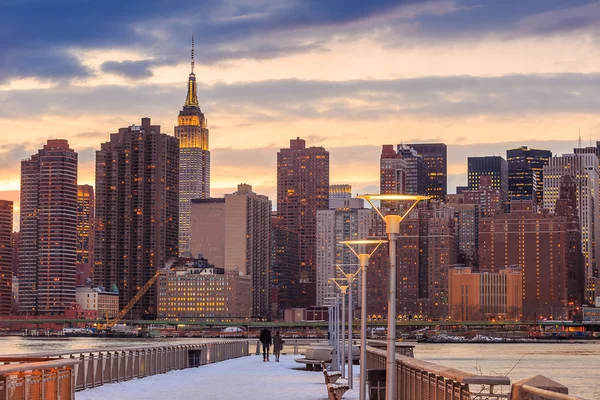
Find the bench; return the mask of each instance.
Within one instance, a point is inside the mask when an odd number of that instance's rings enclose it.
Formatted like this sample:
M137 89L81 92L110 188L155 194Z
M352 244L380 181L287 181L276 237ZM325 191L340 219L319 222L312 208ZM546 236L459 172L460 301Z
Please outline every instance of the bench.
M345 385L339 385L333 383L341 376L341 372L334 372L328 373L325 363L321 362L321 366L323 370L328 396L328 400L341 400L345 392L349 390L349 386Z
M341 376L341 372L337 371L329 372L327 370L326 364L322 361L321 366L325 379L325 384L335 384L335 383Z
M293 360L298 363L302 363L306 365L306 370L311 371L319 371L322 367L321 368L321 363L329 363L332 361L330 360L321 360L313 359L300 358Z
M304 358L295 359L295 362L302 363L306 365L306 369L310 371L317 371L321 369L321 362L330 363L331 361L333 346L317 346L308 347Z

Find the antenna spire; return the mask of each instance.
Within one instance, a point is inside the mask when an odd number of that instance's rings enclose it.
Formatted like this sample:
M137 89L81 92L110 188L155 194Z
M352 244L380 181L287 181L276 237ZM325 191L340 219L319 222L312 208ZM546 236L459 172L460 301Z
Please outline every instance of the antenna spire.
M194 67L195 65L194 58L194 37L192 34L192 39L191 56L191 72L193 75L194 71Z
M579 134L578 147L581 148L582 146L581 140L581 136L580 127L579 129Z

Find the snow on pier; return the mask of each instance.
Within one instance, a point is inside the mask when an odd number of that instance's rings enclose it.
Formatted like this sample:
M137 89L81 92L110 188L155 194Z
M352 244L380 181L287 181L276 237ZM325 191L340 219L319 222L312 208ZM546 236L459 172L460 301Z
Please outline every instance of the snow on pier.
M282 355L279 362L275 362L272 356L270 362L262 362L262 356L253 355L188 369L173 371L167 373L120 383L107 384L94 389L89 389L76 393L76 400L120 399L129 400L184 400L192 399L215 400L235 399L244 400L261 400L284 399L288 400L327 399L327 391L322 372L312 372L304 370L304 366L293 361L298 355ZM344 400L359 399L358 369L355 365L354 376L354 389L345 393Z

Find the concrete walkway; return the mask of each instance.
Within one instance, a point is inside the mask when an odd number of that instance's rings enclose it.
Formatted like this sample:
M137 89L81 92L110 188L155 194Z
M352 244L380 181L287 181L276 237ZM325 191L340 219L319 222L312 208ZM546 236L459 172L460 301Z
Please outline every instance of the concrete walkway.
M322 372L313 372L305 371L302 364L296 363L292 360L301 356L288 355L280 357L281 363L274 362L274 356L270 362L262 362L262 356L251 356L221 362L196 368L192 368L125 382L109 384L93 389L89 389L76 393L76 400L122 399L128 400L277 400L281 399L290 400L327 399L327 393ZM343 397L347 400L358 399L358 366L354 367L354 390L348 391Z

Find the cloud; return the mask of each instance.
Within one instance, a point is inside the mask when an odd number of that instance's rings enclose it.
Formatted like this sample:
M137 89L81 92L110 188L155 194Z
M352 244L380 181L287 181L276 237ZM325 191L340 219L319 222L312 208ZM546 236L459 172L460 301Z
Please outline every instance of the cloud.
M236 1L180 0L177 5L161 0L147 0L142 8L137 2L109 0L99 2L91 0L74 1L62 0L30 0L4 2L0 16L0 70L4 71L0 77L0 82L17 77L63 78L84 76L88 73L75 56L79 50L120 48L145 52L151 55L151 60L136 61L112 60L101 69L137 79L149 77L151 64L174 64L186 52L191 34L196 33L200 59L205 53L207 63L220 59L243 58L262 59L293 52L306 52L319 47L314 41L294 40L291 34L285 44L283 36L278 37L278 45L273 45L268 38L271 34L312 27L346 24L388 12L399 7L418 3L418 0L326 1L315 0L295 1L290 0Z
M3 50L0 54L0 83L7 81L12 78L36 77L41 80L53 80L58 81L86 77L90 75L90 71L80 63L78 59L71 54L64 50L56 49L38 49L36 50L23 48L17 49L12 49L8 48Z
M124 61L120 62L116 61L110 61L104 62L101 66L101 71L109 73L113 73L126 78L135 79L133 80L151 77L152 73L151 68L157 63L153 60L145 59L147 60L129 61Z
M5 143L0 145L0 170L5 169L14 169L17 165L20 169L20 161L28 157L35 152L33 144L28 143Z
M199 87L199 99L211 99L202 105L207 114L216 111L252 121L282 121L286 119L326 118L336 120L376 120L409 116L426 116L439 117L541 115L561 113L595 114L600 112L600 102L595 89L600 86L600 74L565 73L553 74L510 75L495 77L458 76L384 80L325 81L291 79L227 84L223 83ZM0 91L0 118L10 118L29 115L34 108L39 116L46 114L71 116L83 113L87 115L91 109L97 114L114 115L164 115L166 110L180 109L185 86L165 85L130 87L115 86L77 87L56 87L45 89L10 91Z

